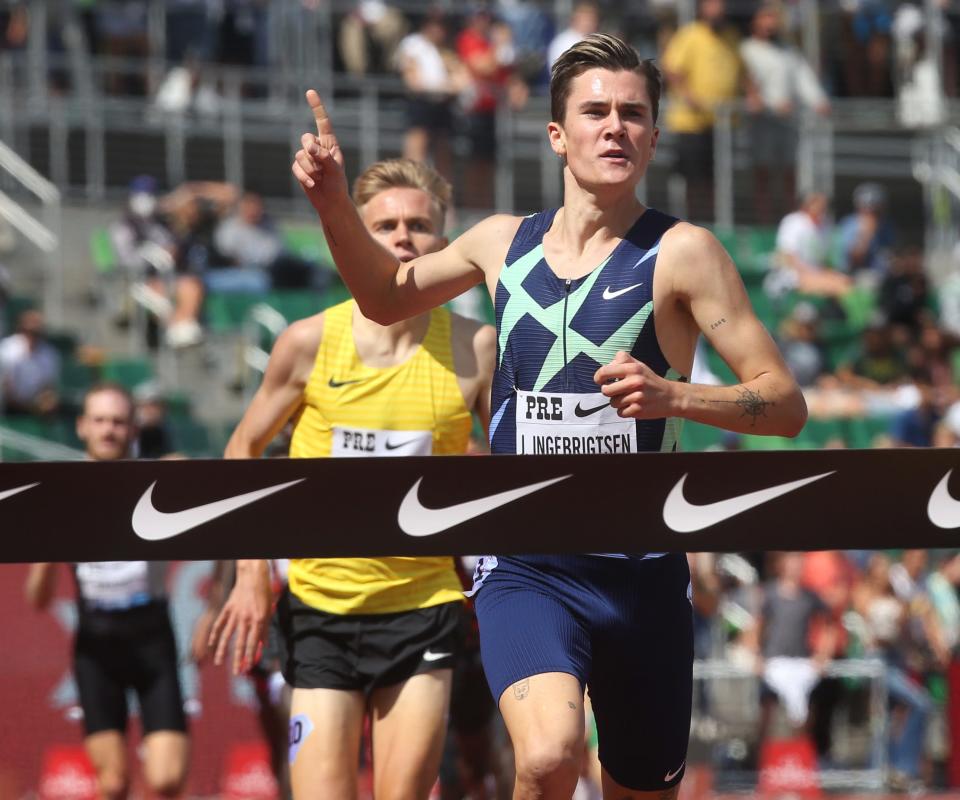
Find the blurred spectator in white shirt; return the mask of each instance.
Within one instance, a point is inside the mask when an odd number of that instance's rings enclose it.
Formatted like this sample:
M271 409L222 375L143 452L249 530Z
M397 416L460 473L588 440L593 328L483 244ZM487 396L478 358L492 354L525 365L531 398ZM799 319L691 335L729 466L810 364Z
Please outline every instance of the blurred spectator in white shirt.
M44 320L40 310L30 309L22 313L18 319L17 332L0 341L0 396L3 410L9 414L30 414L43 415L53 413L59 404L57 390L60 374L61 362L57 350L44 339Z
M754 201L758 220L764 224L780 216L795 195L795 166L797 143L797 111L800 106L810 109L823 116L830 113L829 101L812 68L799 51L784 44L781 38L782 21L780 6L766 1L754 13L751 36L741 44L740 53L757 91L758 107L751 109L750 120L751 151L753 159ZM779 184L780 192L774 192L773 180Z
M450 140L453 130L453 104L455 97L466 85L467 78L465 70L453 52L446 47L447 27L443 12L435 11L427 15L418 32L409 35L401 41L397 51L398 65L407 90L407 130L404 141L403 157L425 163L431 155L438 172L452 178Z
M591 2L580 2L575 6L571 15L568 27L555 36L549 46L548 53L548 63L551 68L561 54L587 36L598 31L600 22L600 14L597 5Z
M811 192L804 196L799 209L785 216L779 226L776 239L776 254L777 268L768 278L764 286L770 295L777 295L794 288L806 294L837 298L852 289L852 281L848 276L830 269L826 263L829 250L830 230L828 223L829 199L823 193Z

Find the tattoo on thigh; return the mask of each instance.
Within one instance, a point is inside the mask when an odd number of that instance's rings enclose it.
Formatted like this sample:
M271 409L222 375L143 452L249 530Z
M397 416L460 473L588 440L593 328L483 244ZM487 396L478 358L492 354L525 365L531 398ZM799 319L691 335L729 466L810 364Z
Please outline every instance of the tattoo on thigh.
M529 687L529 679L523 679L514 685L513 689L515 698L519 701L521 701L529 695L530 688Z
M573 710L577 710L577 705L573 702L572 701L568 701L567 703L569 708Z
M291 718L289 726L289 762L292 766L296 758L298 752L304 741L313 730L313 725L307 714L299 714Z

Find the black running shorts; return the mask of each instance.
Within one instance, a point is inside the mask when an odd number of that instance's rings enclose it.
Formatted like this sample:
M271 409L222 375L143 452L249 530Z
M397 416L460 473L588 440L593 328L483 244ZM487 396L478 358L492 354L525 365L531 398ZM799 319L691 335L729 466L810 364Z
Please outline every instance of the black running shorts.
M332 614L313 609L288 592L281 599L278 609L280 625L285 641L286 656L283 671L286 680L292 687L306 689L323 688L369 692L375 689L400 683L417 674L434 670L452 668L460 646L462 603L457 601L422 609L386 614Z
M108 730L125 731L128 717L126 694L129 687L136 691L140 708L144 735L157 731L187 731L179 680L176 647L166 602L156 601L144 606L124 611L82 612L74 647L74 671L87 735Z

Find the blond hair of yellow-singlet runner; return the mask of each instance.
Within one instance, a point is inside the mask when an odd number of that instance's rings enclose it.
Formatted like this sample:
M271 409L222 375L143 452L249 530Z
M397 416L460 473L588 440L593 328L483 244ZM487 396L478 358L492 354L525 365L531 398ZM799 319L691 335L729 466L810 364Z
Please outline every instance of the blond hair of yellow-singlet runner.
M352 322L355 305L352 299L325 311L322 341L306 387L304 403L296 419L290 447L290 457L337 457L463 454L466 450L473 422L454 373L450 313L444 309L433 309L425 338L409 360L389 368L372 368L361 362L353 339ZM304 603L321 611L337 614L381 614L420 609L462 599L461 586L450 557L394 558L293 559L288 572L291 592ZM323 529L323 506L318 506L316 537L332 536L363 540L364 530ZM378 486L369 486L369 502L377 502ZM338 502L335 497L323 502Z

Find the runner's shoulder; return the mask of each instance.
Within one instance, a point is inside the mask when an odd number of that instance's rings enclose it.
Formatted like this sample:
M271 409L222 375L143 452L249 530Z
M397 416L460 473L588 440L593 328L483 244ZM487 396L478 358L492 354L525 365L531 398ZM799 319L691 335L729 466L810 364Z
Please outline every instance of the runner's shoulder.
M494 214L478 222L469 228L454 241L453 246L477 265L484 265L492 260L496 262L499 267L524 217L507 214Z
M272 350L271 359L290 359L296 361L314 358L322 340L324 321L324 311L292 323L279 335Z

